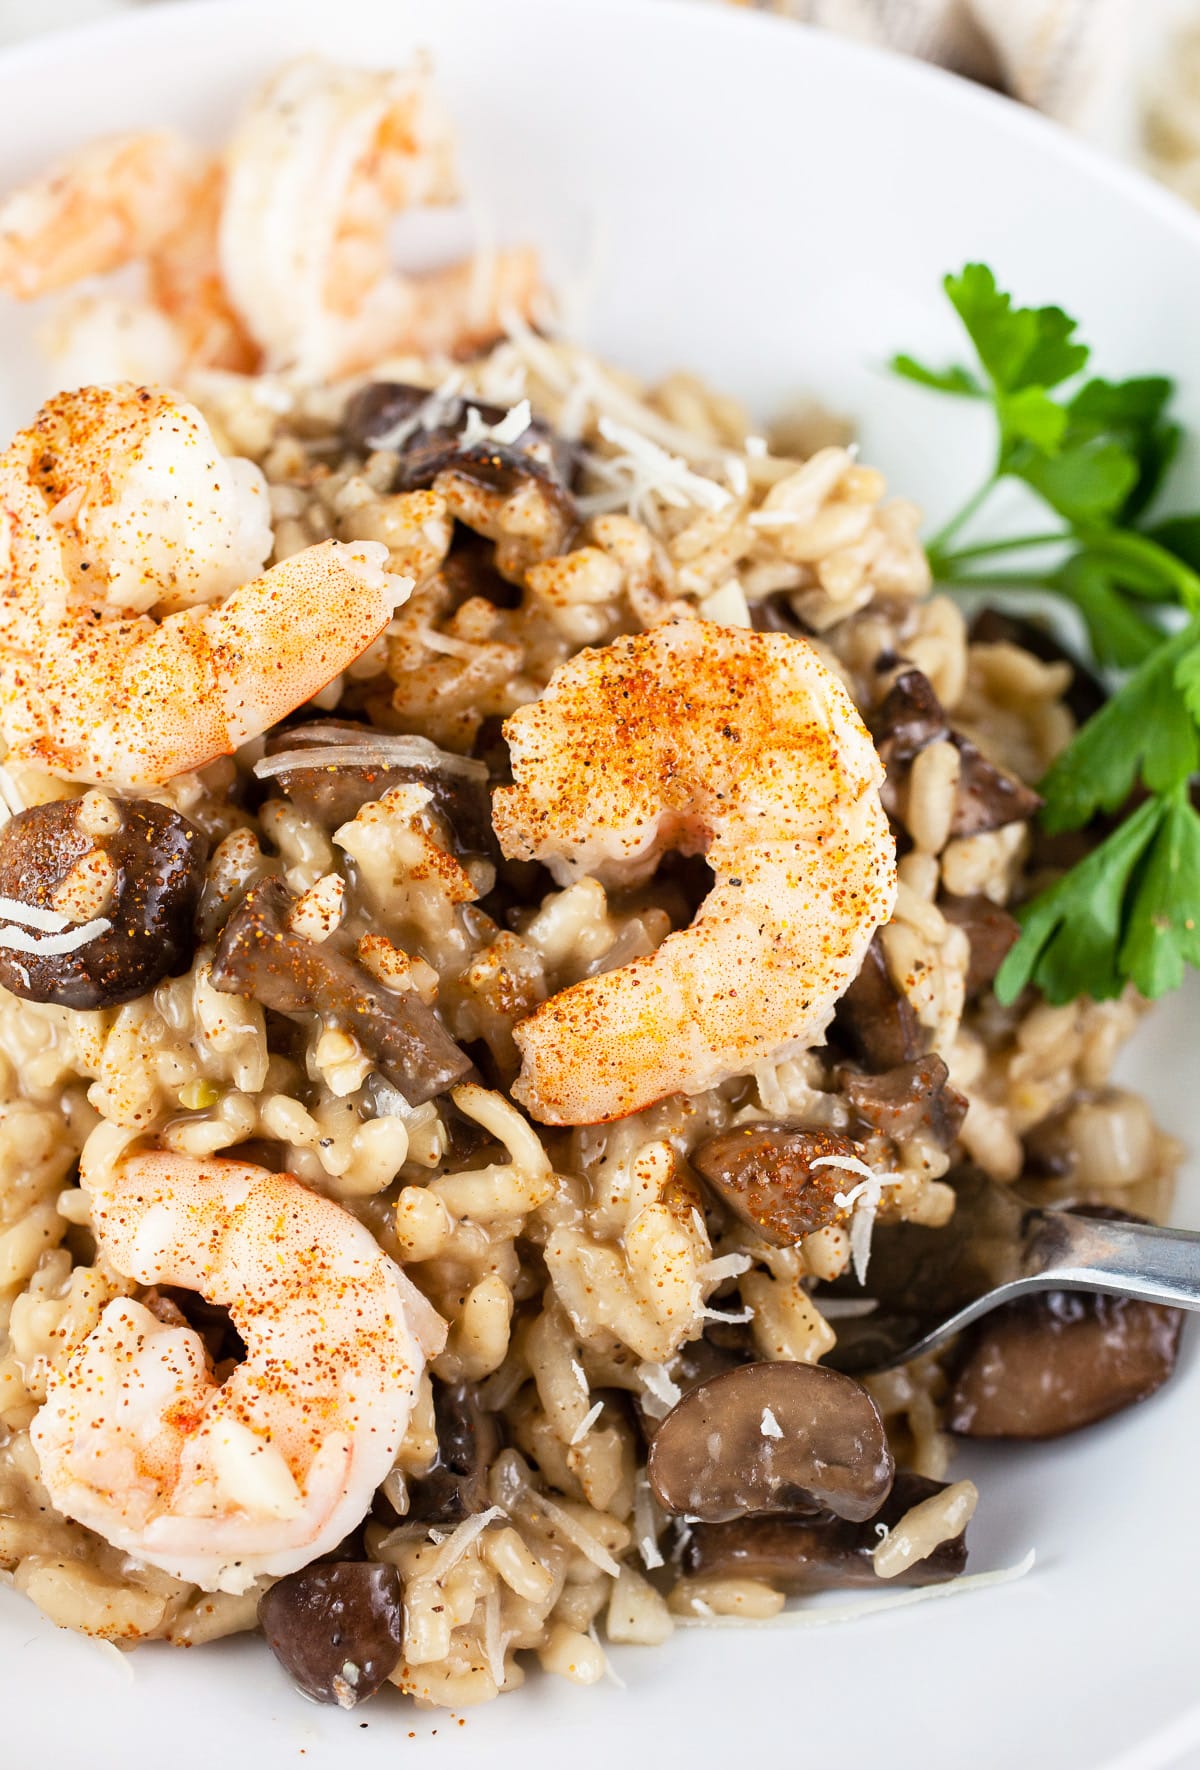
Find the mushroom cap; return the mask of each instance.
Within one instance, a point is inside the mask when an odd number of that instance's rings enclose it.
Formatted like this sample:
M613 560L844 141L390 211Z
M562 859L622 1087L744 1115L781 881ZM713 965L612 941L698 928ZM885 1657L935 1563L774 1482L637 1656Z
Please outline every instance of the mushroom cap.
M842 1518L860 1522L874 1515L891 1490L895 1467L879 1414L868 1392L850 1378L824 1367L789 1362L748 1364L713 1377L686 1394L660 1424L649 1453L647 1473L655 1497L666 1512L715 1523L758 1514L828 1511Z

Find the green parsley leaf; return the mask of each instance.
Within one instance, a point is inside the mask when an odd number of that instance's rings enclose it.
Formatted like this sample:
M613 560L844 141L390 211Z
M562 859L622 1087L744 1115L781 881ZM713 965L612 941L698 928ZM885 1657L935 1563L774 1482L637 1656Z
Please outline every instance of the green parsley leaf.
M1112 813L1125 803L1139 781L1154 794L1169 793L1187 781L1200 765L1200 734L1175 677L1180 660L1200 643L1200 624L1192 623L1186 630L1163 642L1084 726L1053 765L1042 784L1044 825L1053 832L1083 827L1100 811Z
M1006 1003L1033 982L1054 1002L1114 996L1130 981L1151 997L1176 986L1188 964L1200 967L1200 815L1190 802L1191 781L1200 771L1200 514L1151 523L1146 517L1178 448L1181 432L1168 411L1174 386L1162 375L1076 381L1090 359L1073 319L1057 307L1018 308L985 265L971 264L945 279L945 289L975 348L981 373L959 365L933 370L907 356L895 358L896 371L934 391L989 400L995 417L997 447L993 474L927 545L938 581L953 587L1046 589L1072 604L1083 618L1097 663L1126 675L1106 704L1082 727L1042 781L1044 827L1054 832L1085 827L1101 815L1120 820L1088 855L1021 912L1022 934L996 977L996 994ZM1060 526L1022 536L957 541L1005 478L1019 480L1043 502ZM1172 631L1172 610L1186 610L1187 624Z
M1095 658L1100 665L1113 668L1133 668L1145 661L1162 642L1163 632L1127 601L1113 564L1102 555L1085 549L1071 556L1047 581L1047 586L1072 601L1084 619Z
M1016 442L1027 442L1040 452L1039 457L1052 455L1061 445L1067 426L1067 415L1063 407L1054 401L1044 389L1036 387L1024 387L1010 394L997 395L995 404L1000 426L1002 453L1006 454Z
M1166 377L1139 377L1116 383L1097 378L1088 381L1069 403L1069 437L1074 442L1107 437L1117 442L1135 466L1135 480L1120 510L1125 521L1140 515L1153 499L1176 452L1181 434L1179 426L1164 415L1174 386Z
M1078 324L1057 307L1015 308L1010 295L998 290L993 273L986 265L968 263L960 274L947 276L943 285L969 335L982 364L997 391L1014 392L1025 387L1053 388L1082 369L1089 358L1088 347L1071 341Z
M1119 442L1097 438L1069 445L1070 428L1064 408L1052 405L1062 420L1057 441L1026 463L1012 469L1073 525L1087 525L1117 514L1137 483L1138 464ZM1006 406L1000 405L1000 424L1006 423Z
M1119 955L1119 969L1151 1000L1180 986L1187 966L1200 966L1200 817L1185 796L1177 796L1168 803L1146 860L1140 868L1126 916L1127 930Z
M891 358L889 366L894 373L934 390L964 397L986 398L986 391L979 381L960 365L950 365L940 370L923 364L912 356L902 353Z
M1200 725L1200 644L1183 653L1175 669L1175 684L1194 720Z
M1084 994L1101 1001L1120 994L1126 980L1118 961L1127 934L1126 896L1132 873L1155 838L1164 813L1161 800L1149 799L1082 861L1019 914L1023 932L999 969L994 990L1001 1003L1010 1004L1034 978L1049 1001L1059 1006Z

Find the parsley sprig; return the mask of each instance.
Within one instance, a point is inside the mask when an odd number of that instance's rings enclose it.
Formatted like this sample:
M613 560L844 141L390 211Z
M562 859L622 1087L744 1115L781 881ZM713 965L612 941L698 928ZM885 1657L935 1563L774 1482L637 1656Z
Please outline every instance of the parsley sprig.
M943 284L974 348L975 364L932 367L904 354L893 358L893 370L928 389L990 404L997 429L994 465L985 482L927 543L936 581L949 588L1039 588L1073 605L1085 624L1096 663L1113 673L1117 685L1106 705L1085 724L1042 781L1042 822L1050 833L1081 829L1100 816L1120 821L1084 858L1021 911L1022 933L995 980L999 999L1010 1002L1032 981L1053 1002L1115 996L1130 982L1151 998L1178 986L1188 965L1200 967L1200 818L1190 796L1200 754L1200 515L1154 520L1153 505L1182 436L1169 411L1174 384L1159 375L1116 381L1084 376L1091 350L1077 338L1077 323L1058 307L1018 308L984 264L969 264ZM1024 535L980 536L981 514L1004 480L1020 481L1048 509L1047 523Z

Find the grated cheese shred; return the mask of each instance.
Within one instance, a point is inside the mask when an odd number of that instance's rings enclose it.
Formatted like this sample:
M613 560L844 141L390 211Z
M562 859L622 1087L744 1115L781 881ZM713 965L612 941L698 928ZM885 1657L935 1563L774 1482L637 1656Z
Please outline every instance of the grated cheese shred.
M77 950L111 929L112 923L107 917L100 917L63 931L43 935L29 934L23 929L7 924L0 926L0 947L30 955L58 955Z
M476 1540L493 1521L504 1516L502 1508L493 1505L483 1512L470 1516L451 1533L442 1543L427 1577L440 1583L468 1551Z
M834 1196L834 1204L851 1213L850 1242L853 1269L860 1284L865 1282L870 1258L872 1234L884 1187L902 1184L904 1176L896 1174L878 1174L855 1156L821 1156L812 1161L813 1168L830 1167L862 1176L859 1182L847 1191L839 1191Z
M601 1399L592 1406L576 1428L569 1441L569 1445L573 1447L579 1444L586 1437L604 1409L604 1403Z

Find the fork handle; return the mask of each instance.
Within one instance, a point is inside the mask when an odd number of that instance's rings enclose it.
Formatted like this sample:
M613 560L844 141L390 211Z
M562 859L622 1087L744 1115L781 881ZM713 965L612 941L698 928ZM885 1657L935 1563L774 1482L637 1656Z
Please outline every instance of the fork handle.
M1057 1287L1099 1290L1151 1302L1190 1309L1200 1309L1200 1233L1047 1210L1040 1230L1027 1252L1026 1275L1051 1280Z

